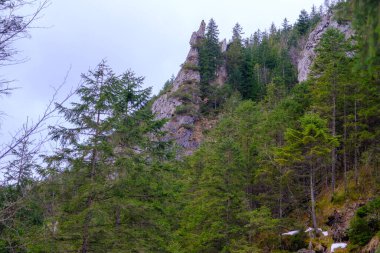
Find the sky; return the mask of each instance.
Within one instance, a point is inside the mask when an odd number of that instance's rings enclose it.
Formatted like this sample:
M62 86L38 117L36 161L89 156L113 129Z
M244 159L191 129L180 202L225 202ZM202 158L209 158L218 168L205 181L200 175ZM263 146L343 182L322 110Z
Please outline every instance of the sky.
M1 67L0 74L2 79L15 80L12 85L19 88L9 96L0 98L0 109L3 113L0 119L0 140L5 140L28 119L36 119L44 110L54 91L64 80L68 72L68 77L59 95L63 98L72 87L76 87L80 81L80 74L94 68L102 59L106 60L115 73L120 74L129 69L135 72L137 76L145 76L145 87L153 87L153 93L157 94L164 84L172 75L176 75L189 50L189 40L193 31L198 30L201 20L207 21L213 17L219 28L221 40L231 38L232 28L238 21L243 28L244 36L248 37L258 29L265 30L273 23L279 27L285 17L294 24L302 8L309 12L313 4L317 6L323 4L323 0L194 0L187 1L167 0L50 0L51 4L34 24L37 28L29 30L30 38L18 41L13 45L19 52L18 59L28 58L26 62L11 66Z

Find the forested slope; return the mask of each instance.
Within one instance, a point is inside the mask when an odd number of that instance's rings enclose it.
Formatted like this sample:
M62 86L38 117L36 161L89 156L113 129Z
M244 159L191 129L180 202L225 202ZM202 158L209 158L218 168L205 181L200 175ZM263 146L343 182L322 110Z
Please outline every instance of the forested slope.
M380 210L379 130L380 44L380 2L372 0L353 0L340 2L326 10L314 8L309 12L302 10L296 24L291 24L285 19L281 27L271 26L269 30L259 31L244 39L241 25L235 24L230 43L220 43L216 22L212 20L193 36L190 52L177 78L169 80L160 94L152 99L150 89L142 89L143 78L130 71L116 75L104 61L81 77L83 81L76 93L80 99L69 105L57 104L57 109L68 124L50 127L50 138L58 144L53 153L36 160L31 143L26 139L13 153L14 160L7 164L6 182L0 187L0 252L331 252L331 244L338 242L347 243L347 247L334 252L379 252ZM309 37L327 14L339 25L352 27L353 37L347 36L335 27L325 27L314 49L315 53L306 80L299 82L297 68ZM199 135L188 153L176 140ZM170 108L157 107L158 100L172 103ZM163 118L151 112L170 112ZM182 129L179 135L171 127L175 121L175 129ZM191 115L190 122L181 120Z

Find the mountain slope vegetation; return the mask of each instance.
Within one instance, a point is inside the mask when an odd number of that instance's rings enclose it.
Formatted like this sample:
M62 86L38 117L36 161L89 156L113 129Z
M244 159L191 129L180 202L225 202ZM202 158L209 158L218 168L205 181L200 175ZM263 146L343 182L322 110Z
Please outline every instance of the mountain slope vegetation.
M338 22L352 25L355 37L347 38L337 29L329 28L322 36L307 80L299 83L297 79L296 56L303 48L310 32L314 29L324 14L322 9L302 10L296 23L292 25L285 19L281 27L271 26L269 31L256 31L248 38L243 38L242 26L234 25L232 39L224 53L220 50L217 24L212 18L206 29L206 36L198 46L199 60L201 109L202 117L218 121L214 127L207 131L200 147L190 156L182 156L174 143L166 138L162 130L165 120L156 120L151 111L151 90L142 88L143 79L130 71L116 75L105 61L81 77L83 81L76 93L79 99L68 106L56 105L67 125L51 126L49 137L58 144L53 154L41 156L34 151L32 141L27 139L13 152L13 160L6 164L5 182L0 186L0 252L240 252L328 252L334 242L348 243L348 247L334 252L379 252L380 222L380 171L379 167L380 101L380 2L371 0L339 1L328 8ZM224 65L227 71L227 81L222 87L214 85L217 69ZM161 94L166 93L173 81L169 80Z

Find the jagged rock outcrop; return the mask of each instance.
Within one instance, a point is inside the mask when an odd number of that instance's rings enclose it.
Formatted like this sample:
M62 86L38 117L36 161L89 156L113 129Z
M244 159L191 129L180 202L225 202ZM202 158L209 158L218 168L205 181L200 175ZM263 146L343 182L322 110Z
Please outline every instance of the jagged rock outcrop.
M183 155L191 154L200 144L203 139L203 131L212 128L216 123L214 119L209 119L201 116L200 107L203 102L201 98L200 85L201 78L199 68L199 56L198 47L201 41L205 37L206 23L202 21L197 32L194 31L190 39L190 49L185 61L181 66L181 68L173 82L172 87L164 94L159 97L152 105L152 111L155 115L157 119L168 119L163 128L167 133L163 140L174 140L178 145L184 149ZM227 81L227 71L224 63L217 70L215 80L211 81L209 85L222 86ZM227 49L227 43L225 39L219 43L223 54Z
M298 70L298 81L301 82L306 80L310 71L311 66L315 57L315 49L318 45L323 34L329 28L335 28L339 30L345 34L346 39L350 38L353 34L353 30L349 24L339 24L334 18L332 12L329 12L323 16L321 20L313 31L309 35L305 45L302 51L298 60L297 66Z
M199 59L197 44L204 38L206 25L204 21L202 21L198 31L193 33L190 40L190 50L178 74L173 83L173 85L169 91L158 98L152 105L152 111L155 115L157 119L168 119L168 122L164 126L163 130L167 132L165 139L174 139L178 145L184 148L186 153L190 153L199 146L199 140L195 135L193 129L198 118L198 114L201 101L199 88L200 74L198 67Z
M220 86L224 85L227 79L227 70L226 65L224 62L218 69L216 73L216 79L210 84ZM221 52L224 53L226 52L227 48L227 42L225 38L220 44Z

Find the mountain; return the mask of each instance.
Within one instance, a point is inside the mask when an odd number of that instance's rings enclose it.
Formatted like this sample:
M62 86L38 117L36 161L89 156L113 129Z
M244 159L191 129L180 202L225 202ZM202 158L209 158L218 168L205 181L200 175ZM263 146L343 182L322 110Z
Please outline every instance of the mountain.
M143 79L130 71L116 75L105 60L82 76L83 81L75 93L79 99L75 103L55 105L65 123L51 126L48 138L57 143L52 154L41 153L29 136L22 136L5 160L0 157L5 180L0 187L0 252L170 252L174 253L203 252L247 253L292 252L306 253L359 252L379 253L380 231L380 175L379 171L380 109L380 2L371 0L352 0L339 2L309 11L302 10L296 22L290 25L286 18L279 28L272 24L268 30L258 30L245 38L241 25L235 23L230 41L219 39L218 27L213 19L201 23L199 29L191 35L189 52L176 77L167 82L158 96L151 97L150 88L143 88Z

